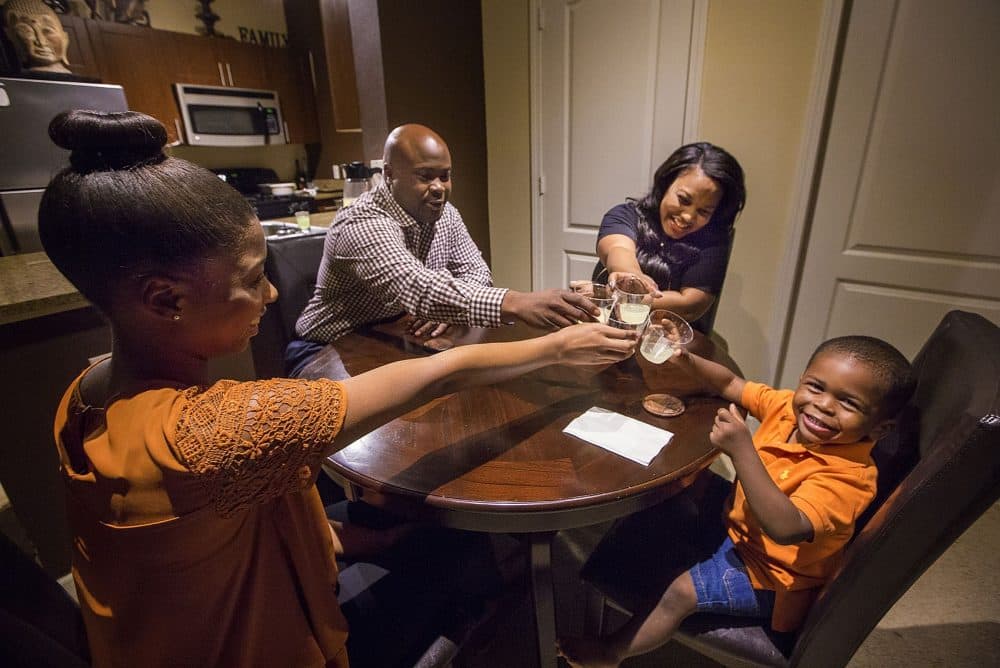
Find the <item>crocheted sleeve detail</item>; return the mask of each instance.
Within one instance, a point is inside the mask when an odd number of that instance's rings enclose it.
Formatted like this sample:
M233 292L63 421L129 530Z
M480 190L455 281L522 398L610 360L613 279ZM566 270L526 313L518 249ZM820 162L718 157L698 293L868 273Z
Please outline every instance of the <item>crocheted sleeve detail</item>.
M217 511L224 516L309 485L342 424L347 402L341 384L327 380L272 379L252 382L221 381L208 388L189 388L183 392L186 403L180 408L175 437L178 459L204 482Z

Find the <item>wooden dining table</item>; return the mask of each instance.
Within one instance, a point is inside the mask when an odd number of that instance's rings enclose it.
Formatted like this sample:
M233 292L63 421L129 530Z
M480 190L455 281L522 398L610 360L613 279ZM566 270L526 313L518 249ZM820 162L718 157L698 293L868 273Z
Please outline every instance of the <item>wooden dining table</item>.
M550 366L498 384L467 389L435 399L365 435L329 457L323 468L346 489L347 496L410 519L466 530L520 534L530 542L530 567L540 666L556 666L555 608L551 570L551 541L556 532L618 518L656 504L686 487L718 455L708 436L717 410L726 404L700 381L672 364L654 365L637 355L616 364L590 367ZM404 322L396 321L352 333L329 345L306 367L303 376L340 378L356 375L386 363L432 352L424 342L406 334ZM569 422L594 406L611 410L672 432L673 437L647 467L562 432ZM544 334L521 324L494 329L454 329L444 340L445 346L520 339ZM687 409L677 417L660 418L643 410L642 399L651 392L669 392L683 398ZM740 372L730 356L709 338L697 333L688 349Z

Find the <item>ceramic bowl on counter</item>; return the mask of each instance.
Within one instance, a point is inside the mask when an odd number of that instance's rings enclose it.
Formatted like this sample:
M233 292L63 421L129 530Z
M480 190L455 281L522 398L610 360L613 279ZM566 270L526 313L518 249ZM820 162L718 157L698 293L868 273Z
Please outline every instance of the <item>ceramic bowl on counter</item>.
M296 188L296 184L292 182L286 182L284 183L269 183L259 184L258 187L263 194L273 196L283 196L293 194Z

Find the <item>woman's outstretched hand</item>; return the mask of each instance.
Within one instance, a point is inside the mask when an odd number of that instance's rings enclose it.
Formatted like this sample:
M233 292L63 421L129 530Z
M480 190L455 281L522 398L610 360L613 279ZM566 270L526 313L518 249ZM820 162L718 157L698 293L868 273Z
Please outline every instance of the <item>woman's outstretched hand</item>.
M625 359L634 353L637 337L634 331L623 330L595 323L585 323L570 326L548 336L558 337L559 349L558 361L563 364L578 365L595 365L612 363Z
M625 283L630 279L635 279L639 280L653 298L660 298L662 294L655 281L648 275L641 273L619 272L611 272L608 277L608 285L612 287L618 286L619 282Z

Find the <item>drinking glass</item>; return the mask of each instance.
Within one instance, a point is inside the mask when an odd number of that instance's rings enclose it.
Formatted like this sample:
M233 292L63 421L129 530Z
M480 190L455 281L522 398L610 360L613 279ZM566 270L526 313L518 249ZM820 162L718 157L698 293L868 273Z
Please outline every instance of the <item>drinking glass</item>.
M652 297L643 282L634 276L628 275L619 278L614 287L616 301L615 305L615 318L621 321L641 325L646 322L652 303Z
M654 364L661 364L672 355L675 350L690 344L694 337L693 330L689 323L680 315L664 309L656 309L649 314L649 322L642 331L639 348L640 354L648 361ZM645 410L657 415L667 417L681 414L685 409L683 401L670 394L660 393L647 395L642 403Z
M645 321L639 323L626 321L621 319L617 311L620 305L616 304L612 309L608 318L607 323L610 326L620 329L631 331L636 331L641 333Z
M625 318L621 311L623 304L616 299L611 307L607 321L608 326L630 331L636 331L640 336L647 321L644 319L637 323L633 313L625 312ZM635 361L630 354L629 359L632 365L635 365Z
M573 281L570 285L571 289L578 294L587 297L600 311L597 321L606 325L614 302L614 293L612 289L605 284L588 281Z

